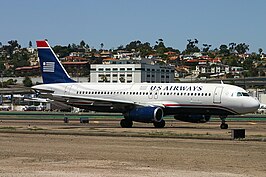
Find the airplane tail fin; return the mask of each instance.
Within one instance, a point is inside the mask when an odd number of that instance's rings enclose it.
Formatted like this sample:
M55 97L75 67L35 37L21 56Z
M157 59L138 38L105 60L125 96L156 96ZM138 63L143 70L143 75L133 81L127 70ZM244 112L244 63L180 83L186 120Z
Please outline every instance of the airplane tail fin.
M39 56L41 70L43 81L44 84L57 83L72 83L76 81L72 80L68 74L65 69L62 65L57 57L54 52L49 45L47 41L43 40L41 41L36 41L37 45L38 53L38 58Z

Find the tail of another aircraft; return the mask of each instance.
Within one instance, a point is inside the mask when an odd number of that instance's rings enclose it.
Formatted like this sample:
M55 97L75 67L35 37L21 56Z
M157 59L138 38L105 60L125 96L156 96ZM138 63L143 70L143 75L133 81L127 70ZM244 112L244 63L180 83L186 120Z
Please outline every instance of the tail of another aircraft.
M47 41L43 40L44 41L36 41L37 45L38 53L38 58L39 56L41 70L43 81L44 84L57 83L71 83L76 81L72 80L62 65L53 51L49 45Z

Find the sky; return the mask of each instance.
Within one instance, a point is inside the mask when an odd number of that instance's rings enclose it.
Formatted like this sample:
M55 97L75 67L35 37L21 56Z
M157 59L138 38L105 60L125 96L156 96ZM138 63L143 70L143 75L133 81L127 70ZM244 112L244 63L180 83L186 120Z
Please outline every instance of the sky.
M199 43L198 47L201 48L203 43L212 45L211 49L219 48L221 44L237 43L245 43L249 45L249 52L257 52L260 47L266 54L266 0L162 0L54 0L23 0L9 0L7 1L1 1L0 8L0 42L5 45L10 40L17 40L23 47L27 47L31 40L34 45L36 40L48 39L51 46L58 45L79 44L82 39L91 47L99 49L102 42L104 45L104 49L115 49L121 45L124 46L132 41L139 40L142 42L149 42L153 47L158 39L162 39L167 47L172 47L183 51L186 47L188 39L198 39Z

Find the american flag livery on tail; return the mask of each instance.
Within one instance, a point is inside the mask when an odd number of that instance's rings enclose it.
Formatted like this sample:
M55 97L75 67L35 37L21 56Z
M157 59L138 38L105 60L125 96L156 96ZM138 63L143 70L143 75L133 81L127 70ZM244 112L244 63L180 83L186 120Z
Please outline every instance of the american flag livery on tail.
M76 81L72 80L64 68L55 54L49 45L47 41L36 41L38 50L38 55L40 62L41 70L44 84L57 83L72 83Z

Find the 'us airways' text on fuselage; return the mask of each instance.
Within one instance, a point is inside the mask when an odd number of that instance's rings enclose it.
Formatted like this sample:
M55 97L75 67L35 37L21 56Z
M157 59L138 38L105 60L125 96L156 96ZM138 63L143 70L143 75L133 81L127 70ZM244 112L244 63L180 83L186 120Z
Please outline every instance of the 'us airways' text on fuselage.
M166 85L168 86L163 86L157 85L159 86L152 86L150 87L150 91L202 91L203 87L204 86L178 86L174 85L176 86L172 86Z

